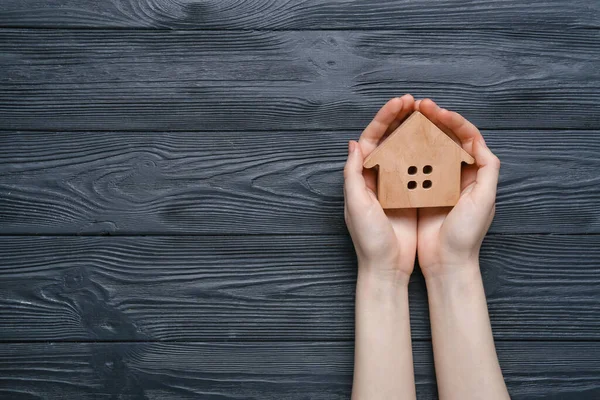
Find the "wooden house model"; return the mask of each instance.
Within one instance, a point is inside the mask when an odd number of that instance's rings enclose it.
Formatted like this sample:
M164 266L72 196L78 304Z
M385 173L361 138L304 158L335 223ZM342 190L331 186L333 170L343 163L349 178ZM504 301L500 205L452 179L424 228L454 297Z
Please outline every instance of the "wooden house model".
M364 163L365 168L378 168L377 195L380 203L384 209L454 206L460 197L461 163L474 164L474 159L464 149L420 112L415 112L393 132L367 157Z

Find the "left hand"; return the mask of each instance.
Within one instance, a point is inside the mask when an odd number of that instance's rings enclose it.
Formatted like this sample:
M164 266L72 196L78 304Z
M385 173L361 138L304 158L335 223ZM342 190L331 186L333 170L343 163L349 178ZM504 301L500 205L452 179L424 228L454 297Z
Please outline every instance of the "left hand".
M416 109L449 135L458 139L463 149L475 158L475 165L462 167L461 184L461 195L455 207L429 208L418 209L418 256L421 269L426 279L433 278L447 278L465 272L471 274L479 270L479 251L484 237L494 217L496 193L500 166L500 161L487 146L480 132L474 125L459 114L442 108L429 99L426 99L415 103Z

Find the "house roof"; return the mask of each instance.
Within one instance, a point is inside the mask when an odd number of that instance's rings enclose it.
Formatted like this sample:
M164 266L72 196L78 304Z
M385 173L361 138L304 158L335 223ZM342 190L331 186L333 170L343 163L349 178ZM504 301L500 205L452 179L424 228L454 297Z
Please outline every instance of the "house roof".
M394 137L405 134L417 128L415 124L430 124L433 134L438 134L446 138L449 146L455 146L460 149L461 161L471 165L475 162L474 158L463 149L456 141L443 131L440 129L422 114L417 111L413 113L372 152L365 160L364 165L365 168L372 168L379 164L378 157L386 148L392 142Z

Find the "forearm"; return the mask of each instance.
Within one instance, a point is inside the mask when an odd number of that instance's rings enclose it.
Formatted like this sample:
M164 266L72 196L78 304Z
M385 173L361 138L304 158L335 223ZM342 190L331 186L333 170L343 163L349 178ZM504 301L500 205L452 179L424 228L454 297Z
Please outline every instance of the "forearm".
M509 397L499 365L493 339L484 290L479 267L475 265L447 276L429 278L426 280L428 292L433 348L439 395L441 400L458 399L486 399L490 400L501 399L509 399Z
M355 362L352 400L405 399L416 399L415 391L408 302L408 281L386 279L371 273L365 272L366 268L359 268L356 296Z

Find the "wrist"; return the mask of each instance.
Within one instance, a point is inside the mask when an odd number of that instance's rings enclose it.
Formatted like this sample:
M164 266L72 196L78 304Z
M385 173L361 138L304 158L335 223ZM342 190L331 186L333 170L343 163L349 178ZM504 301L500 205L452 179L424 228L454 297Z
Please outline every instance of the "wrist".
M433 295L440 295L445 297L458 296L465 297L471 293L478 292L483 284L478 262L470 265L457 266L450 268L444 269L442 273L428 274L425 278L428 294Z
M385 289L399 289L408 287L410 276L410 274L405 271L412 269L398 267L393 263L382 263L374 264L372 263L358 262L358 283L363 282L371 286L376 286Z
M387 310L393 313L401 307L405 307L408 301L408 280L400 278L396 279L391 279L375 271L368 271L364 269L359 269L356 287L356 304L369 308L374 307L381 312Z
M479 271L479 254L460 255L442 252L442 254L438 253L431 256L426 254L424 257L421 251L419 255L419 263L425 279L435 279L439 278L444 279L452 277L456 274L456 278L466 276L475 271Z

